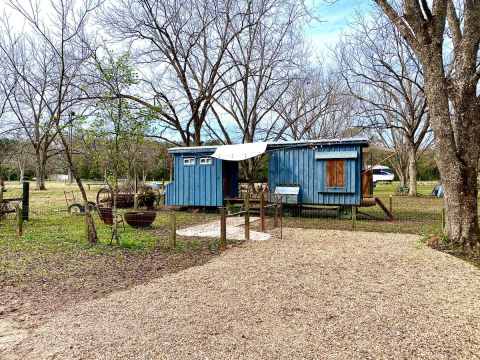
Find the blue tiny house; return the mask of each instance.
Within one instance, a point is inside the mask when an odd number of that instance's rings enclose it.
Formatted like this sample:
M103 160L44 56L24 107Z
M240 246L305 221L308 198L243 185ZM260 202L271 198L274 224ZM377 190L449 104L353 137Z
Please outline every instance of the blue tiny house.
M173 158L173 176L172 181L166 186L166 205L173 206L206 207L216 207L223 206L225 197L234 197L238 196L238 162L234 162L217 159L212 157L216 147L197 147L175 148L168 150Z
M290 142L268 143L264 145L264 152L269 157L268 184L271 194L280 186L299 186L298 203L306 205L360 205L362 200L362 183L363 149L368 146L368 140L361 138L317 140ZM173 156L173 180L166 188L166 205L173 206L212 207L224 206L224 198L234 198L239 196L239 162L227 160L223 146L201 146L197 147L173 148L168 151ZM245 156L259 156L258 152L252 154L248 149L249 144L245 144ZM230 158L238 158L237 154L232 153ZM234 152L238 153L238 145L237 146Z

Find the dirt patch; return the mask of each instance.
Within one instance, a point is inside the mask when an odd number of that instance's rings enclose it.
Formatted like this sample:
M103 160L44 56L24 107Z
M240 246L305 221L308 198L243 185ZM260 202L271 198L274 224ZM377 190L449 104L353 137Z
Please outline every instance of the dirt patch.
M21 279L12 277L0 276L0 318L14 323L15 327L26 328L36 327L56 312L83 301L101 298L115 291L126 289L187 268L204 264L217 254L211 247L211 239L191 239L195 246L174 251L159 249L148 251L136 251L119 249L108 253L79 252L75 257L51 256L38 259L35 269L23 269ZM17 267L22 258L20 253L15 260L14 255L10 254L10 259L0 258L3 263L15 261Z

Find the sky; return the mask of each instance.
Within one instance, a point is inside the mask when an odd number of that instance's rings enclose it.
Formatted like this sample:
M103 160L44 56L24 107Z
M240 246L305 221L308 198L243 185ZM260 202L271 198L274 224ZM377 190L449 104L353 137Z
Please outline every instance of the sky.
M342 32L348 29L350 23L357 13L367 14L372 11L372 5L373 1L369 0L338 0L334 1L320 0L309 0L314 2L315 13L319 18L320 21L312 21L305 29L305 38L311 45L313 55L322 58L328 57L328 50L333 47L341 36Z
M343 31L347 29L350 22L357 12L363 13L367 13L371 11L373 1L369 0L304 0L308 7L314 9L315 14L320 20L312 20L305 29L305 38L311 45L312 55L319 58L328 58L328 49L334 46ZM12 16L11 12L6 5L7 0L0 0L0 14L6 10L9 14L10 19L15 24L20 24L16 16Z

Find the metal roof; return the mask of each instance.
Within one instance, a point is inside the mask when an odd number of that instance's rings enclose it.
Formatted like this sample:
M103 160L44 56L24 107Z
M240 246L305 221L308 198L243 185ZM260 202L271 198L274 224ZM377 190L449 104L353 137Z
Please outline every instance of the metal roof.
M268 142L267 147L267 151L275 149L291 147L316 146L316 145L323 146L345 144L358 145L367 147L369 144L368 138L358 137L354 137L352 138L325 139L309 140L294 141L274 142ZM218 148L225 145L208 145L206 146L178 147L174 147L167 150L170 153L212 153Z

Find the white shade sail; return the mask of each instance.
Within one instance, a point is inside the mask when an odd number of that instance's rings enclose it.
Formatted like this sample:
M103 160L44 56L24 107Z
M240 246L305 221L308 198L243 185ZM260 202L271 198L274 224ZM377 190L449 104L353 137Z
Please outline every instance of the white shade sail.
M223 160L234 161L240 161L255 157L264 153L265 153L267 146L267 142L257 142L253 143L249 143L232 145L225 145L217 147L212 157Z

